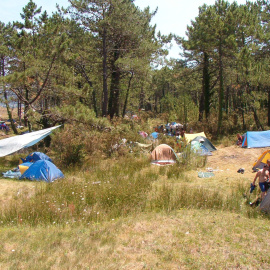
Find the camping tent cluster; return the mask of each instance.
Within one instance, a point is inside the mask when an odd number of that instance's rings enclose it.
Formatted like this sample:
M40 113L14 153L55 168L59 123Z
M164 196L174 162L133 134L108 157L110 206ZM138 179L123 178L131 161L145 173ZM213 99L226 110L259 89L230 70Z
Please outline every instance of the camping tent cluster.
M178 155L175 152L169 145L165 144L160 144L152 151L151 156L151 163L157 165L161 166L162 165L168 165L176 163L177 159L178 161L179 159ZM195 153L199 155L212 155L212 153L211 152L216 150L216 149L210 141L206 137L202 136L198 136L195 134L191 134L196 136L189 137L188 140L189 141L191 146L191 150ZM203 133L198 133L201 135L206 135Z
M39 181L53 182L55 180L64 177L63 173L54 165L52 161L46 154L39 152L33 152L33 153L29 155L24 159L22 159L23 163L19 164L19 169L21 173L21 177L18 179L25 179Z

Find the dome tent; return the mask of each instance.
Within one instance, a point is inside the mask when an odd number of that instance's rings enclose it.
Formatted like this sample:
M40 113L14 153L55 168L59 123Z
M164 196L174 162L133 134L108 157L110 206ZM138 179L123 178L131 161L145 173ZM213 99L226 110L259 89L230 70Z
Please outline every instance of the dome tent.
M267 160L270 160L270 150L267 150L263 152L258 159L253 165L252 170L255 171L256 171L263 168L263 166L267 164Z
M215 151L217 150L213 144L212 145L211 141L204 136L197 136L190 142L192 142L196 141L201 143L204 147L208 149L208 151Z
M62 178L64 177L63 173L51 162L46 160L38 160L26 170L20 178L21 179L26 179L36 181L41 181L52 182L57 179Z
M51 162L52 162L51 158L49 157L45 154L41 152L34 152L30 154L24 159L23 158L21 159L23 163L27 162L31 162L33 163L39 160L47 160Z
M161 144L154 149L151 154L151 163L157 165L167 165L175 163L178 158L176 154L172 148L169 145L165 144Z

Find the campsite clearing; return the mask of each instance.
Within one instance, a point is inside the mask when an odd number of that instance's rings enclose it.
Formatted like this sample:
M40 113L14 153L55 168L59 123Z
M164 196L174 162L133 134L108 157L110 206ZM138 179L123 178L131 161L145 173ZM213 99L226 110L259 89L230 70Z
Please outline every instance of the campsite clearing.
M236 185L239 183L244 183L249 189L249 185L252 181L255 175L252 171L252 165L259 157L263 152L270 148L256 148L248 149L233 145L234 146L224 147L222 145L217 147L217 151L213 152L213 156L207 156L207 163L205 168L199 168L196 170L189 171L185 173L192 179L190 184L193 185L204 184L209 183L209 188L214 189L219 187L222 188L227 186ZM28 181L0 179L0 195L1 201L11 200L19 191L25 188L32 191L28 193L29 195L33 194L33 190L35 185L40 185L40 183L35 183ZM214 178L210 178L204 179L199 178L197 172L200 171L207 171L207 167L213 169L215 176ZM245 168L244 174L237 173L238 168Z
M74 219L61 225L52 223L48 225L41 224L36 226L32 226L23 223L23 218L10 225L2 225L0 232L0 242L3 243L0 256L0 269L33 269L33 264L36 268L45 269L133 269L266 269L270 263L269 257L262 255L269 247L269 220L260 216L256 218L249 218L236 211L223 211L216 209L198 209L180 207L171 211L161 211L135 212L125 217L113 218L105 222L78 224ZM235 185L240 184L249 185L254 176L252 172L252 165L265 149L246 149L235 146L225 147L219 146L212 156L207 157L208 161L205 168L184 172L190 178L190 182L182 182L187 178L174 178L166 179L165 174L161 174L155 182L161 186L166 182L178 185L184 184L190 187L199 185L209 190L219 190L227 195L226 190L233 190ZM2 209L10 202L16 202L16 196L19 191L27 194L26 199L30 198L41 185L48 185L43 182L36 182L1 179L0 194ZM202 179L197 176L198 171L204 171L211 167L214 173L215 177ZM155 166L148 164L142 170L162 172L168 168ZM49 198L46 206L57 210ZM240 167L245 169L244 174L236 173ZM81 213L90 209L82 208ZM250 212L257 210L249 207ZM163 195L167 196L165 188ZM97 216L105 213L98 212ZM75 185L72 191L76 192ZM72 181L78 181L74 177ZM18 217L22 214L18 211ZM122 192L119 188L118 192Z

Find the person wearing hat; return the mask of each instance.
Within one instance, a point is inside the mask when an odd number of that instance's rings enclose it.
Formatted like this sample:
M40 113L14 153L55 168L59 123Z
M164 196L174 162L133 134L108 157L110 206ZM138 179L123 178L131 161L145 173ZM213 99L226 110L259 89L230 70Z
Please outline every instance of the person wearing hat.
M267 181L269 177L269 168L267 164L265 164L263 168L264 169L259 170L256 174L252 184L253 184L254 187L256 181L258 177L259 180L259 184L261 191L261 199L263 199L265 197L267 189Z

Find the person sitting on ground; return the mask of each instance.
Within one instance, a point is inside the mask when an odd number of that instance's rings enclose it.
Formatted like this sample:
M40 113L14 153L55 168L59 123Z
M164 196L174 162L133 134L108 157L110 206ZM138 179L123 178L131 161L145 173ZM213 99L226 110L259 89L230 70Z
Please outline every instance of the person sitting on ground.
M262 169L257 172L253 181L253 185L255 185L257 178L259 179L259 184L261 191L261 199L263 199L265 197L267 189L267 185L268 187L267 181L269 177L269 168L267 164L265 165L264 165L263 169Z
M243 141L243 138L238 132L237 137L237 145L242 145Z
M180 131L180 135L183 139L185 132L184 128L181 128Z

